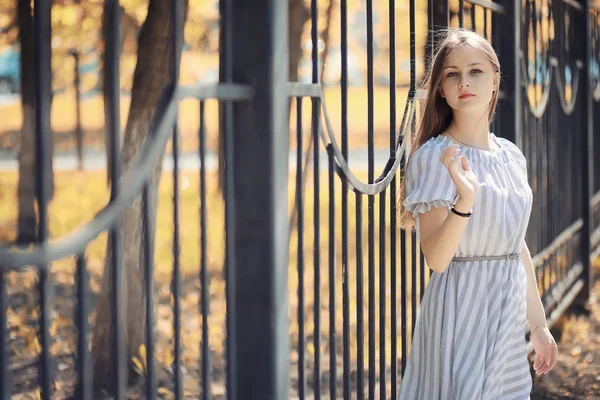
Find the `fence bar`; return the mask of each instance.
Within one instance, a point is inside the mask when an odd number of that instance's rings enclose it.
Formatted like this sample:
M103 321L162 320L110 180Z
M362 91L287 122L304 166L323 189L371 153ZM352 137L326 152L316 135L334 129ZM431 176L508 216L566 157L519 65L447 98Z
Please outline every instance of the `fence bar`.
M488 39L488 15L490 12L488 9L484 8L483 7L484 22L484 26L483 31L484 29L484 38L487 39Z
M228 21L232 25L232 47L235 51L234 66L232 76L235 83L252 84L254 90L251 101L234 104L232 124L233 136L226 153L227 170L233 170L233 181L227 181L227 200L232 206L233 225L228 225L227 237L233 233L234 243L229 243L228 256L234 252L237 259L244 261L244 268L236 269L234 278L236 286L235 297L235 310L227 311L235 323L231 338L235 342L237 367L233 378L237 387L236 399L289 399L289 365L288 252L288 170L289 136L280 134L288 131L289 101L287 92L283 90L289 80L288 37L281 32L288 32L288 3L275 0L230 0L233 14ZM234 197L243 197L243 201L234 201ZM256 367L257 360L261 360L261 368Z
M90 353L87 340L89 332L88 313L90 308L88 299L89 293L89 278L84 254L81 254L76 257L77 275L77 329L78 333L77 352L77 369L79 372L78 393L76 397L83 400L92 400L92 374Z
M418 249L417 244L417 237L416 232L413 231L411 235L411 301L411 338L414 334L415 329L418 304L418 298L417 275L417 257L419 257Z
M397 224L396 185L397 179L395 176L390 185L390 262L390 280L391 314L390 318L391 340L391 398L396 400L397 396L397 326L398 322L397 315L397 263L396 261L398 256L397 251Z
M226 304L226 371L227 400L237 400L240 387L238 372L239 368L238 359L238 343L236 339L238 322L237 315L237 277L236 260L237 254L235 250L236 242L236 205L234 204L235 194L236 173L232 167L234 156L234 111L232 102L225 102L220 110L223 111L222 121L223 125L221 135L223 135L224 168L225 236L225 276L226 286L225 290ZM219 82L233 84L234 80L233 70L234 62L234 33L233 26L237 17L234 13L238 3L233 0L219 1L221 23L220 36L220 60L219 64L220 74Z
M107 82L108 102L106 116L106 123L110 146L110 163L111 203L119 195L120 160L120 101L119 97L120 87L120 70L119 66L120 52L120 11L119 0L111 1L107 11L108 15L107 22L108 22L105 67L111 71L111 79ZM110 253L111 258L110 265L112 289L111 316L112 336L111 340L113 369L112 374L115 395L118 400L125 399L127 375L127 355L125 345L125 327L119 321L127 321L124 291L125 285L125 276L122 266L122 239L119 224L111 228L109 234L109 240L111 248Z
M419 248L418 252L419 256L419 285L420 283L419 291L419 295L421 300L423 295L424 294L425 286L425 275L427 271L424 254L422 250L421 244L423 243L419 242Z
M380 369L380 399L386 399L386 341L386 326L385 322L387 317L386 314L386 243L385 239L386 233L386 220L385 216L386 208L386 191L384 190L379 195L379 269L379 323L380 347L379 351Z
M76 139L77 152L78 164L78 170L83 172L83 150L84 144L83 135L83 131L81 123L81 89L80 84L79 61L79 54L77 50L73 49L71 53L74 59L74 77L75 99L76 123L75 131Z
M10 348L9 343L8 321L7 317L8 303L7 288L5 280L5 273L0 273L0 384L0 398L3 400L9 400L11 397L10 369L8 349Z
M311 100L311 138L313 141L313 162L314 210L313 218L314 238L313 246L314 291L313 318L314 327L313 336L314 360L313 380L314 396L315 400L320 400L320 337L321 333L320 328L320 223L320 197L319 192L320 188L319 153L320 142L319 137L320 103L319 99L313 97ZM312 83L316 85L319 81L318 30L318 5L317 0L311 0L311 39L312 49L311 53L312 71Z
M416 49L415 36L414 32L416 32L415 7L415 0L410 0L409 7L409 29L410 57L410 87L409 96L415 93L416 89ZM428 30L428 35L432 35L431 29ZM436 2L436 4L445 3L447 2ZM434 6L430 4L430 11Z
M156 399L156 382L154 358L154 348L155 338L154 331L155 323L153 302L154 284L154 247L155 243L153 234L155 227L154 213L150 211L152 208L149 203L152 198L150 184L145 183L142 194L142 223L143 233L142 242L144 254L144 272L145 290L146 296L145 300L146 324L146 329L145 333L146 337L146 398L150 400Z
M447 28L449 24L449 7L447 1L428 0L428 35L427 46L428 50L426 54L429 56L426 60L428 68L433 57L434 51L437 45L435 35L437 30ZM410 3L410 10L411 14L410 19L411 49L411 61L416 57L416 53L414 50L415 45L412 32L415 32L415 21L414 17L415 1L411 0ZM414 70L411 64L411 71L415 71ZM414 85L410 87L414 90Z
M577 299L579 304L589 304L595 301L593 293L594 282L592 261L590 256L592 251L591 240L593 229L593 213L591 201L594 194L594 105L591 88L595 87L592 72L590 66L590 60L595 59L592 48L590 0L584 0L583 16L585 20L584 43L584 54L583 58L586 62L586 84L582 85L583 91L582 95L585 99L585 106L584 110L585 116L580 151L581 172L582 182L581 204L583 225L580 237L580 257L583 269L584 286Z
M181 283L180 258L180 240L179 217L179 153L180 141L178 125L178 112L176 112L172 139L173 175L173 219L174 223L173 232L173 270L172 283L174 303L174 345L175 349L174 366L174 393L176 399L181 399L183 392L181 365ZM171 71L171 79L174 85L178 85L180 72L180 56L183 43L183 29L184 17L183 2L180 0L172 0L171 7L171 33L172 47L171 62L172 66Z
M348 259L348 249L349 245L348 238L348 183L346 177L342 174L341 181L341 227L342 241L341 245L342 249L342 302L343 324L343 398L349 400L351 396L350 390L351 390L350 374L351 370L350 357L350 319ZM348 41L347 0L341 0L340 6L341 22L341 122L341 140L342 154L347 163L349 159L348 148Z
M297 308L298 328L298 394L300 400L305 400L306 381L305 376L305 356L306 352L305 339L305 328L304 269L304 196L302 183L303 181L303 137L302 114L302 97L296 97L296 114L297 124L296 131L297 137L296 192L296 201L298 209L297 230L297 248L298 258L297 262L298 282L298 304Z
M51 3L46 1L34 0L34 7L35 41L34 46L35 52L34 56L35 64L35 150L36 154L35 173L35 182L38 210L38 242L45 243L48 239L48 205L50 194L51 173L48 167L52 159L50 143L51 139L50 115L51 83ZM47 265L40 265L39 273L40 277L39 287L40 303L40 335L41 350L39 372L41 395L42 399L51 399L53 375L50 357L49 315L50 311L50 286Z
M202 333L201 368L202 380L201 384L203 400L209 400L211 395L210 388L210 354L209 339L208 322L210 294L209 291L209 279L207 263L207 223L206 168L206 140L205 117L205 102L201 100L200 105L199 149L200 167L200 264L201 303L200 308L202 322Z
M172 138L173 176L173 245L172 249L173 259L173 266L172 285L174 304L173 308L174 316L173 322L174 336L174 391L175 399L181 399L183 392L182 383L181 360L181 282L180 259L180 240L179 217L179 151L180 143L178 124L178 112L176 112ZM180 56L183 37L183 5L181 0L172 0L171 7L171 26L172 30L171 34L172 44L171 65L171 79L174 85L178 85L179 81L180 61Z
M313 217L314 237L313 243L314 249L313 261L314 277L314 304L313 308L314 328L314 332L313 339L315 352L314 363L314 377L313 375L315 400L319 400L321 395L321 370L320 366L321 354L321 293L320 250L320 168L319 134L320 124L319 118L320 114L320 100L317 98L312 98L312 132L314 144L313 149L313 173L314 213Z
M401 277L401 309L402 313L401 318L401 338L402 342L401 355L401 373L403 376L406 369L408 353L408 317L407 313L408 307L408 275L407 271L408 267L407 254L407 231L403 228L400 232L400 247L402 250Z
M459 9L458 13L459 19L459 26L460 28L464 28L464 0L459 0Z
M374 238L374 196L369 194L368 199L368 287L369 291L368 296L368 329L369 365L368 369L369 375L369 399L375 398L376 357L375 350L375 261ZM369 168L372 169L372 163L369 163Z
M362 195L359 191L355 191L356 199L356 213L355 217L356 229L356 285L357 297L356 301L357 307L357 399L360 400L364 399L364 314L363 316L364 305L363 292L364 294L363 271L363 257L362 244L363 240L362 229L363 226L362 221Z
M173 321L174 337L174 393L176 399L180 399L182 395L181 353L181 307L180 303L181 291L180 250L179 219L179 134L177 124L175 122L173 137L173 172L173 221L174 225L173 230L173 242L172 246L173 262L172 291L173 289L173 307L174 317Z
M391 296L391 399L397 399L397 373L396 369L397 361L397 345L396 284L396 211L396 177L394 177L390 184L390 274ZM395 22L395 0L389 0L389 65L390 85L389 89L390 105L390 157L395 157L396 137L396 44L395 37L396 33Z
M335 175L333 149L331 145L327 145L328 160L329 204L329 250L328 254L329 258L329 350L330 372L330 399L337 399L336 393L337 379L336 367L337 365L336 352L336 307L335 294L336 282L335 259L336 255L335 238L335 187L334 183Z
M504 84L502 89L506 96L500 96L498 103L498 115L496 119L497 129L506 138L522 148L522 124L521 75L519 54L521 47L521 31L522 27L520 2L510 1L505 3L504 14L492 13L492 42L497 51L502 68L502 80ZM500 35L497 26L502 26L502 31L512 33L509 35Z
M368 197L368 276L369 296L368 303L369 311L368 328L369 350L369 399L375 398L376 357L375 338L375 226L375 215L374 211L375 203L375 199L372 195ZM373 76L374 72L373 37L373 0L366 0L367 53L367 78L368 136L368 183L374 183L374 95Z

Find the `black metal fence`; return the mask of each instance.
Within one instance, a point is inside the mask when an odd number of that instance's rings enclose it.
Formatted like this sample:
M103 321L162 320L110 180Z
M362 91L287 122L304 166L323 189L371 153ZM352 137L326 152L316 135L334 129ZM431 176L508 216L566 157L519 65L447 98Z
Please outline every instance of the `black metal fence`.
M111 201L92 221L65 239L48 242L48 188L42 169L49 150L50 58L50 2L36 0L36 155L40 243L30 248L6 247L0 249L2 276L31 265L38 271L40 308L38 382L42 398L51 398L56 383L49 328L53 299L48 271L54 261L75 256L77 268L76 293L78 346L76 352L77 398L91 399L94 374L113 374L116 399L125 398L128 357L122 311L124 280L119 220L128 206L141 195L143 225L148 233L156 224L150 197L151 172L169 138L173 138L173 344L172 387L175 398L189 397L242 399L329 398L395 398L408 355L417 309L429 276L415 233L397 229L396 196L401 168L419 122L420 104L425 95L419 88L418 50L422 44L427 57L435 46L433 31L449 26L470 28L487 37L498 51L504 75L494 132L515 141L525 152L535 201L527 241L533 253L544 303L552 324L576 298L580 304L590 300L593 279L590 259L600 251L600 184L599 141L592 128L599 118L600 82L599 11L574 0L505 2L459 0L457 10L445 2L428 1L426 26L417 27L417 1L389 2L388 10L389 150L386 160L376 160L374 116L377 111L374 81L374 2L365 2L367 57L367 149L366 174L352 169L349 150L348 25L347 1L340 1L341 53L341 132L335 132L319 79L319 2L311 0L312 84L288 82L287 3L279 1L221 0L221 84L202 87L179 86L176 61L171 85L165 88L148 136L128 171L120 171L119 138L118 31L111 30L106 58L113 75L107 125L111 138ZM200 217L200 343L186 343L182 338L179 189L177 107L184 97L199 101ZM225 159L223 296L226 304L225 353L213 351L210 316L209 225L221 219L208 210L206 186L205 102L211 99L221 102ZM90 242L104 231L109 232L112 253L113 368L109 371L91 371L89 336L90 291L85 252ZM0 370L2 399L12 396L10 338L7 330L8 282L0 284ZM146 296L146 398L160 398L157 383L155 314L152 296ZM187 346L200 347L198 395L187 395L183 388L182 350ZM145 234L143 238L145 291L153 293L155 236ZM404 104L397 90L398 54L410 53L410 83ZM290 103L296 129L296 179L288 179L288 122ZM183 29L180 18L172 18L174 55ZM293 188L297 223L289 225L288 188ZM225 393L215 390L217 362L223 365ZM407 24L398 23L399 5L408 6ZM111 1L110 19L116 28L118 1ZM408 48L396 48L398 37L409 37ZM173 0L173 16L181 15L181 2ZM307 103L311 118L304 118Z

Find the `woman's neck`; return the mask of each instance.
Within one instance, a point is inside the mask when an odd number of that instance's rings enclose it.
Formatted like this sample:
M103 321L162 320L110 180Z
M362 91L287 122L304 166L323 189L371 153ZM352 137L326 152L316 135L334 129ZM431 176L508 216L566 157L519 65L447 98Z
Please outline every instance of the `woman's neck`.
M470 113L456 113L455 111L452 121L446 131L451 133L454 138L463 143L472 146L484 149L491 149L493 145L490 136L488 120L488 112L481 116L475 116Z

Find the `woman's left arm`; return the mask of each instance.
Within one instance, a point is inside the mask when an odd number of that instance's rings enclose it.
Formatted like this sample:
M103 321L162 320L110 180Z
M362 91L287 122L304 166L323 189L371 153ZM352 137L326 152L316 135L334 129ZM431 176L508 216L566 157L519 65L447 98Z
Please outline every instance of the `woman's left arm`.
M547 325L545 312L540 298L533 261L529 250L526 244L525 244L521 253L521 259L525 269L527 277L527 318L531 332L531 339L533 343L536 356L534 363L534 368L537 374L544 374L550 371L556 365L558 348L554 339Z

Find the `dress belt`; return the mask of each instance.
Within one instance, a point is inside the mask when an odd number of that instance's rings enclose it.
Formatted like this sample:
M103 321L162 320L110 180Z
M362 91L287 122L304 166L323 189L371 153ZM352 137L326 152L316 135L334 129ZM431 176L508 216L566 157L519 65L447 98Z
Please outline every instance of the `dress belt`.
M476 261L499 260L519 260L520 258L520 254L516 253L512 254L509 254L497 256L485 256L463 257L454 257L453 256L452 261L463 261L461 262L468 261Z

